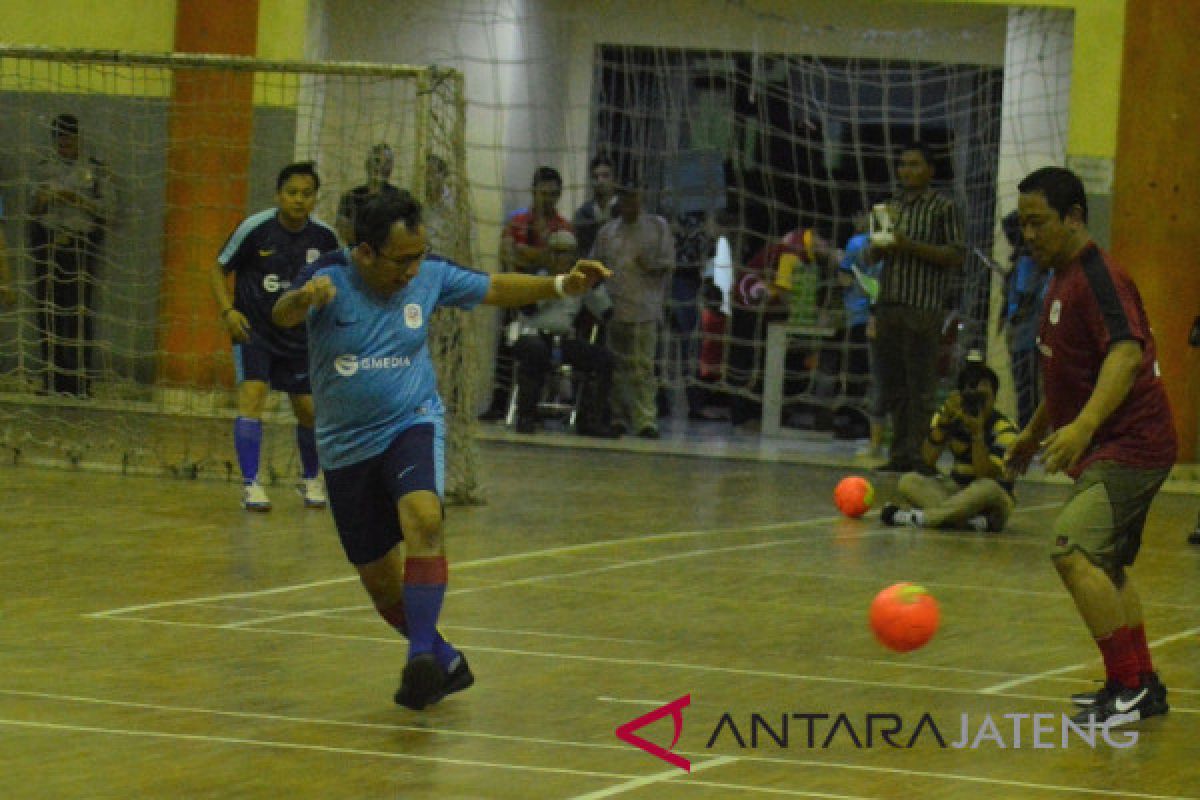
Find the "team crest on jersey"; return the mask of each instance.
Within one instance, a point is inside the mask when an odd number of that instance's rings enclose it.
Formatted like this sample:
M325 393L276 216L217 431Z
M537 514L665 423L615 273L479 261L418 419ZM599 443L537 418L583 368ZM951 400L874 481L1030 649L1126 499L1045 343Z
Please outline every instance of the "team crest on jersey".
M1048 317L1051 324L1058 324L1061 316L1061 301L1056 298L1051 305Z
M421 327L423 320L422 310L420 305L416 303L408 303L404 309L404 314L406 326L411 329L417 329Z
M316 260L320 255L319 249L315 248L308 248L306 252L306 263L310 263Z

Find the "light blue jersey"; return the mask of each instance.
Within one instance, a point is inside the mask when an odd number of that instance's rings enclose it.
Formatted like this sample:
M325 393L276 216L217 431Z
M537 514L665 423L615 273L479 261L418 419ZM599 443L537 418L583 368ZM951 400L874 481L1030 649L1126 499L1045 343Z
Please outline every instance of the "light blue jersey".
M416 424L431 423L440 429L444 410L427 341L430 318L437 306L475 307L489 291L490 276L435 256L427 256L413 281L385 301L366 287L346 249L326 254L303 271L292 284L297 289L317 274L327 276L336 288L336 296L327 306L309 311L307 322L310 373L316 416L316 437L321 466L328 470L353 465L383 452L400 432Z

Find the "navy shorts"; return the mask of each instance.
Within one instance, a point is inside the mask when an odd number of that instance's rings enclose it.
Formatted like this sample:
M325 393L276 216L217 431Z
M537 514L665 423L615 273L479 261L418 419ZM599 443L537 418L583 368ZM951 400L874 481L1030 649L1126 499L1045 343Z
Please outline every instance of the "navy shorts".
M343 548L349 561L356 565L368 564L381 558L403 539L397 504L401 497L416 491L431 491L442 497L442 457L444 436L440 428L425 422L402 431L382 453L347 467L325 470L325 483L333 516Z
M233 351L237 382L250 381L261 381L269 384L272 389L296 395L311 395L312 391L309 377L307 356L288 357L277 355L261 344L252 342L234 344Z

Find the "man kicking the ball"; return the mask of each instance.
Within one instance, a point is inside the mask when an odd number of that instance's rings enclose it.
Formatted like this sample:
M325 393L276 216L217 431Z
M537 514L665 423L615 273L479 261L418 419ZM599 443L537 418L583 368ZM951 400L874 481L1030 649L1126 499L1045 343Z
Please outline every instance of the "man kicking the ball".
M370 200L356 217L356 246L327 254L306 268L274 306L273 321L280 326L308 325L310 371L316 411L316 437L333 516L344 549L382 618L409 640L408 660L394 701L417 711L473 684L474 678L464 656L441 637L436 628L449 577L443 539L444 410L427 341L429 320L439 305L469 309L478 304L517 306L584 293L612 273L595 261L578 261L569 273L544 277L513 273L487 275L430 254L419 205L408 192Z

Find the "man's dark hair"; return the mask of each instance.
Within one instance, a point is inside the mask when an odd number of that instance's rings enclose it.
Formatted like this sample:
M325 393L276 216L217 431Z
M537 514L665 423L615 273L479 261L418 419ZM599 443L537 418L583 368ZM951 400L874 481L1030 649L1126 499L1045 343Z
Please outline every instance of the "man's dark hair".
M589 163L588 170L589 177L597 166L606 166L613 170L614 168L614 164L608 156L600 154L592 158Z
M75 115L67 113L62 113L54 117L51 124L52 135L56 136L65 135L78 135L79 131L79 124L78 119Z
M276 192L280 191L284 185L292 176L299 175L304 175L311 176L314 182L314 189L319 189L320 185L320 180L315 168L314 162L310 161L305 161L289 164L282 168L278 174L276 184Z
M420 204L407 190L399 189L396 193L380 194L371 198L357 213L355 223L355 238L357 242L369 244L376 253L380 252L390 235L391 230L395 222L402 221L409 232L415 233L420 224L421 208Z
M914 151L920 153L928 166L936 173L936 162L932 147L923 141L915 140L901 147L899 153Z
M1074 206L1079 206L1082 212L1082 219L1085 224L1088 219L1088 210L1086 194L1081 179L1071 171L1061 167L1050 166L1041 168L1027 175L1018 185L1018 191L1023 194L1039 193L1044 196L1048 205L1060 214L1064 220Z
M560 190L563 185L561 174L555 168L547 166L540 166L535 171L533 176L532 185L536 187L539 183L548 182L555 182Z
M958 374L957 386L959 391L973 389L981 382L985 380L990 384L994 393L999 392L999 379L997 373L985 364L977 362L968 362Z

